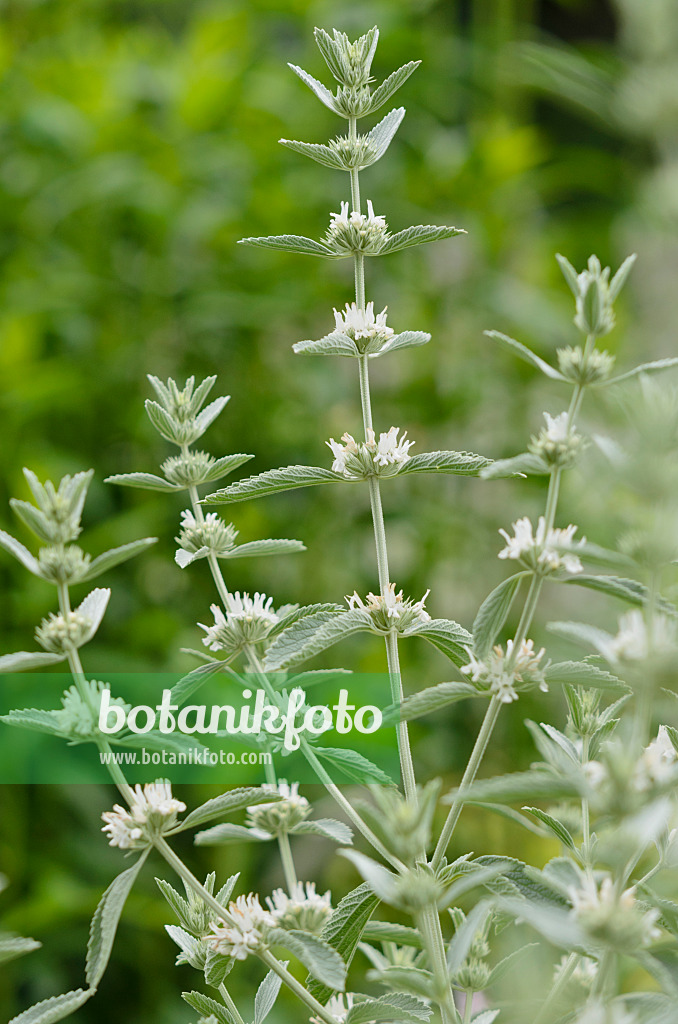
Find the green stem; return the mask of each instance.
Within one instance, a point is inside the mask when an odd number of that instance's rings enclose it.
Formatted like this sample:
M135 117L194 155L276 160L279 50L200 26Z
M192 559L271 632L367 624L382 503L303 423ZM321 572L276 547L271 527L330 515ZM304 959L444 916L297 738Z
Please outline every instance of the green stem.
M548 1018L548 1012L571 977L580 959L580 953L572 952L559 974L558 978L545 1000L534 1019L533 1024L543 1024Z
M291 896L298 883L290 843L288 834L284 832L278 834L278 842L285 879L288 890Z
M224 1003L236 1022L236 1024L245 1024L245 1022L238 1010L223 981L219 986L219 991Z
M436 1000L440 1009L443 1024L461 1024L461 1018L454 1002L448 971L439 917L435 904L431 904L423 909L418 916L418 924L430 962L435 982Z
M336 1018L309 993L287 970L268 950L263 950L259 955L263 962L280 977L283 981L312 1011L314 1015L318 1017L327 1024L336 1024Z
M465 1004L464 1009L463 1024L471 1024L472 1009L473 1003L473 997L474 993L472 989L465 989Z
M591 853L590 811L588 798L583 796L581 801L582 817L582 857L587 874L591 879L593 876L593 867ZM582 752L581 757L582 765L586 765L589 759L589 751L590 737L587 735L582 738Z

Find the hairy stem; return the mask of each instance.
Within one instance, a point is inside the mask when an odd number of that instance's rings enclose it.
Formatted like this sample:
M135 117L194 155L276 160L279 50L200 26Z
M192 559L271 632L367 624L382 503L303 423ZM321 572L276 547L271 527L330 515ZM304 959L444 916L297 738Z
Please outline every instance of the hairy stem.
M219 992L225 1005L236 1022L236 1024L245 1024L245 1022L238 1010L223 981L219 986Z
M567 984L571 977L581 957L579 953L573 952L570 955L558 976L557 980L551 989L534 1019L533 1024L544 1024L549 1018L549 1012L560 994Z
M288 833L279 833L278 838L279 850L287 888L290 896L296 888L298 882L290 843Z
M436 1000L440 1009L443 1024L461 1024L461 1017L455 1005L449 978L440 922L436 905L431 903L418 914L418 927L423 939L425 948L428 954L435 982Z

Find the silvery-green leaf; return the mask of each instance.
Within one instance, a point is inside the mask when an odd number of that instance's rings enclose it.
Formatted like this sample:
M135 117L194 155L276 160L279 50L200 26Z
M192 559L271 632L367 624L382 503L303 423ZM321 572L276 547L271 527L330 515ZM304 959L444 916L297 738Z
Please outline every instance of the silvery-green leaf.
M569 661L550 665L545 671L545 679L548 684L566 684L614 690L626 689L625 684L615 676L610 673L587 661L573 662Z
M309 619L314 618L314 625L318 625L321 617L324 622L336 613L345 611L344 606L330 602L301 606L293 609L285 614L272 628L267 635L268 640L277 636L302 619ZM348 670L338 670L343 672Z
M471 1019L471 1024L494 1024L501 1011L498 1009L490 1009L486 1010L483 1010L476 1014Z
M379 251L379 256L402 250L408 247L453 237L462 234L466 234L465 230L454 227L427 225L415 225L391 235Z
M321 28L315 28L314 33L315 40L328 67L337 81L343 82L349 70L346 66L341 51L331 36Z
M170 703L181 705L200 689L209 678L216 673L223 670L228 664L230 659L222 661L216 659L212 659L193 670L177 682L171 689Z
M71 1014L85 1003L94 994L94 990L77 989L64 994L46 999L38 1003L12 1018L9 1024L55 1024Z
M620 375L614 377L602 382L605 386L612 385L644 373L649 373L656 372L673 367L678 365L678 357L657 360L642 364Z
M80 615L89 620L89 624L83 633L82 644L89 642L96 633L105 613L112 591L108 588L94 588L81 603L76 610Z
M333 169L346 170L345 164L339 155L328 146L321 144L309 143L293 140L288 140L282 138L278 140L281 145L292 151L308 157L312 159L323 166Z
M181 927L174 925L165 925L165 930L171 939L180 949L189 964L199 969L202 961L200 945L199 940Z
M404 967L387 965L374 971L369 971L367 975L368 980L373 980L402 992L406 992L423 999L432 1000L434 992L434 981L431 972L419 967ZM364 952L369 955L368 949L364 947Z
M637 258L637 254L634 253L627 257L623 262L615 274L610 282L609 289L609 298L611 302L614 302L624 285L631 269Z
M135 556L157 542L157 538L144 538L107 551L93 559L84 575L78 577L78 582L87 582L96 578L103 573Z
M568 259L557 252L556 258L565 279L572 292L576 298L579 294L579 287L578 274Z
M153 425L163 438L175 444L182 444L178 430L178 426L169 412L158 403L150 399L145 399L145 409Z
M324 355L335 355L345 357L360 358L360 353L354 341L346 335L339 331L335 331L316 341L307 340L296 343L291 347L296 354Z
M549 631L566 639L588 646L592 646L597 650L605 650L611 638L610 634L587 623L569 622L558 622L549 622L546 627Z
M369 358L377 358L397 350L412 347L418 347L428 343L431 339L431 335L424 332L412 331L406 331L391 337L382 347L378 352L370 353Z
M580 791L572 778L557 776L553 772L540 769L526 771L484 780L477 780L463 790L463 800L475 803L514 803L532 799L557 799L580 795ZM452 803L457 796L458 790L442 799L441 803Z
M187 900L182 897L166 880L155 877L155 880L160 890L175 914L182 923L186 924L191 909Z
M28 502L23 501L15 498L10 498L10 506L28 528L42 540L52 544L53 538L52 529L52 525L48 517L41 511Z
M443 451L423 453L411 457L398 471L398 476L419 473L447 473L456 475L473 476L477 475L482 468L490 464L491 460L479 455L467 452Z
M289 668L301 663L311 657L328 649L340 641L359 632L372 631L372 621L369 613L359 610L338 613L328 620L323 622L308 635L309 620L303 619L292 627L284 632L268 650L264 664L266 669L273 671Z
M418 66L422 61L411 61L399 68L386 78L372 93L369 112L373 113L379 109L404 83Z
M460 667L468 663L468 647L472 645L473 639L471 635L457 623L451 620L441 619L432 619L428 621L416 623L404 631L403 637L417 636L425 639L439 650Z
M505 872L510 863L508 859L496 858L494 863L485 866L473 861L466 863L466 872L450 884L438 901L438 908L442 909L457 904L460 899L475 888L489 883Z
M327 245L303 236L287 234L279 236L249 237L240 239L238 244L289 252L299 254L312 255L327 258L337 258L342 255L350 254L338 254Z
M225 1005L202 993L195 991L182 993L182 999L211 1023L212 1019L216 1019L219 1024L236 1024L235 1019L227 1009Z
M322 939L302 931L276 928L270 931L268 941L273 945L281 945L295 956L311 973L317 979L334 990L344 991L346 967L340 955L335 949Z
M527 899L499 897L499 907L511 916L526 922L550 942L560 948L569 949L586 947L587 943L585 934L567 909L539 904Z
M245 808L263 803L271 803L278 802L281 798L279 794L270 792L259 787L239 787L227 791L205 802L186 816L175 831L182 831Z
M350 892L341 900L323 928L321 938L337 951L348 968L350 965L366 924L379 903L378 898L367 883L363 883ZM322 1003L326 1003L333 991L331 987L324 985L309 976L306 980L306 986L309 992Z
M524 815L518 811L510 807L484 801L480 801L478 805L502 817L517 824L536 835L543 836L543 830ZM464 802L466 802L472 805L475 803L472 799Z
M497 460L481 470L479 475L484 479L492 479L509 477L519 475L545 475L550 473L551 469L542 457L534 453L526 452L510 458Z
M196 440L205 433L208 428L219 415L230 399L230 396L221 396L213 401L201 411L195 419L195 428L196 432L194 436Z
M201 482L210 482L221 478L229 474L234 471L242 465L255 457L250 454L237 453L219 458L203 477Z
M385 772L361 754L352 749L314 746L313 751L320 759L338 767L350 780L362 783L369 782L375 782L379 784L393 786L393 781Z
M576 851L575 843L568 829L559 821L554 817L541 809L525 805L522 809L533 816L544 825L547 830L552 834L564 845L569 848L572 852Z
M495 587L483 602L477 614L472 627L474 653L482 660L486 657L494 644L507 619L514 600L524 577L531 575L527 572L520 572L503 581Z
M4 531L0 530L0 546L15 557L28 571L37 576L41 575L38 561L23 544Z
M365 927L363 934L365 939L377 942L392 942L398 945L410 946L417 949L423 949L422 937L419 932L414 928L390 922L380 921L369 921Z
M326 106L335 113L339 113L336 106L332 93L324 85L298 66L289 63L288 65L298 76L314 93L321 101Z
M123 474L115 474L106 478L104 482L137 488L167 492L174 492L182 489L180 485L175 484L153 474L141 472Z
M305 545L300 541L292 539L263 539L238 545L227 552L217 555L218 558L225 559L239 557L254 557L301 552L306 550Z
M266 842L272 840L274 836L262 830L251 828L230 823L224 823L196 834L194 841L196 845L221 845L236 842Z
M0 673L19 672L34 668L40 668L50 665L57 664L66 660L66 655L57 654L45 652L17 652L11 654L0 656Z
M408 721L437 711L461 700L479 696L478 690L470 683L452 681L454 682L444 682L417 692L405 698L401 703L392 705L386 708L383 713L383 724L387 725L400 721Z
M257 990L255 997L254 1010L254 1020L253 1024L263 1024L263 1022L270 1012L274 1005L283 981L275 972L271 970L267 974ZM287 967L287 962L282 965Z
M481 900L471 910L464 921L455 932L448 946L446 958L448 970L451 978L457 973L468 956L469 952L477 933L482 930L491 911L491 904L485 900Z
M199 751L203 753L208 749L193 735L177 732L163 733L158 730L151 731L139 734L128 734L120 738L114 735L110 739L115 745L133 749L146 749L161 751L165 750L178 754L187 754L191 751Z
M346 1024L380 1024L418 1024L429 1019L432 1009L410 995L394 992L375 999L370 998L355 1003L350 1009L345 1019ZM426 1012L422 1016L422 1009Z
M310 670L295 674L289 677L284 676L278 679L272 680L276 689L299 687L306 690L310 687L340 676L345 675L353 674L351 670L340 668L334 669L324 669Z
M302 834L322 836L330 839L335 842L347 845L352 843L353 835L352 830L344 823L334 819L324 818L319 819L309 820L301 822L288 831L292 834Z
M41 943L31 939L4 933L0 933L0 965L6 963L41 947Z
M0 716L0 720L6 724L52 735L63 735L64 731L61 725L58 712L38 709L11 710L7 715Z
M483 332L487 337L495 339L503 344L525 361L536 367L548 377L555 380L566 381L566 378L557 370L546 362L524 345L516 340L498 331L491 330Z
M376 155L372 163L381 158L388 148L405 114L405 107L400 107L392 110L376 125L370 131L367 136L368 139L376 149Z
M635 580L614 576L597 576L581 574L577 574L560 580L559 582L574 584L598 591L610 596L616 597L637 607L642 607L647 604L649 592L647 587ZM676 609L670 602L660 596L657 600L658 609L671 616L676 616Z
M380 900L389 904L393 904L398 899L399 877L381 864L364 854L356 850L339 850L340 855L351 861L365 881Z
M237 482L206 496L202 501L203 504L228 504L298 488L345 480L342 475L324 468L295 465L279 469L270 470Z
M123 907L148 853L146 849L133 866L119 874L105 891L96 909L91 923L86 961L86 980L90 988L96 989L105 972L110 956Z
M219 988L235 965L236 961L231 957L222 954L213 949L209 949L205 957L204 975L206 983L212 987Z

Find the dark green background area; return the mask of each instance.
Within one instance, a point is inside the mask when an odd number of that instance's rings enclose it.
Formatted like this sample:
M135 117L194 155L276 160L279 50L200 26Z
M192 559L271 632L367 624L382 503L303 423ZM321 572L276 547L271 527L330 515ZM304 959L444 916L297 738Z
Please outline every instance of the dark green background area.
M159 536L155 549L102 580L114 590L104 624L84 656L87 672L185 671L192 664L179 648L196 646L214 593L204 561L183 571L172 560L182 500L105 485L109 473L155 469L170 452L144 416L145 375L219 374L217 390L233 398L204 441L212 453L253 452L252 472L290 463L330 465L324 439L360 429L356 369L351 362L293 356L291 344L327 333L336 307L352 299L351 265L237 247L241 236L293 232L318 237L348 191L347 176L317 166L277 145L278 137L322 142L344 128L285 66L289 60L328 80L311 35L314 24L358 34L378 22L382 34L373 69L378 81L407 60L422 58L421 67L395 98L408 113L385 159L362 175L363 193L395 230L417 222L457 224L469 235L371 262L367 293L396 329L429 330L432 344L372 363L375 425L407 429L418 451L452 447L498 457L514 454L539 427L542 410L560 412L568 397L482 336L487 327L513 334L546 356L577 339L569 297L552 255L560 250L580 269L592 250L615 267L629 250L640 257L608 346L625 368L642 357L674 354L673 300L677 250L678 18L673 0L401 2L34 0L5 0L0 33L0 407L3 444L0 525L31 543L6 506L10 496L28 497L20 467L28 465L43 479L95 467L81 543L94 554L141 536ZM0 973L0 1006L7 1017L41 998L80 985L87 924L99 895L124 861L99 833L99 816L114 800L111 788L5 788L0 795L0 868L14 884L2 898L5 926L43 940L44 948ZM543 502L542 481L484 482L441 477L385 482L384 494L393 578L416 598L431 586L428 608L469 627L481 599L505 574L497 530L521 514L537 515ZM229 587L272 594L275 602L335 600L376 586L368 497L361 488L336 485L232 507L241 542L267 536L301 538L307 554L227 564ZM173 970L174 947L161 928L169 918L154 891L155 860L132 895L100 997L79 1012L79 1021L187 1022L195 1017L177 995L200 980L188 967ZM468 754L479 711L464 703L411 728L422 778L441 773L451 785ZM33 648L33 628L54 606L54 593L3 555L0 559L2 652ZM523 699L505 713L486 766L488 773L526 765L532 756L522 718L563 713L559 696ZM216 865L221 877L243 869L242 891L268 892L282 877L269 848L194 851L182 848L199 876ZM455 852L507 850L540 860L545 852L511 825L468 811ZM300 873L341 894L356 881L348 862L329 859L329 843L305 836L294 845ZM614 524L597 517L598 498L575 480L564 489L561 517L601 543L614 544ZM402 649L407 691L448 678L444 657L415 641ZM615 619L602 601L549 590L536 628L570 610ZM383 671L383 649L376 639L362 638L340 649L340 663L365 671ZM234 972L234 992L251 996L259 968L249 961ZM596 430L610 412L591 401L582 415L585 432ZM285 1001L272 1022L305 1017ZM333 814L320 790L318 814ZM212 794L185 790L192 804Z

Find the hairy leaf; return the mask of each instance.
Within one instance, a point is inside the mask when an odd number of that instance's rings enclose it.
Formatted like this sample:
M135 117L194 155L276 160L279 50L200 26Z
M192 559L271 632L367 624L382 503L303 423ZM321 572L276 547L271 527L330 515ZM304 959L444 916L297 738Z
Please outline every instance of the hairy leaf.
M482 660L488 655L507 619L514 600L522 581L530 573L526 572L520 572L501 582L484 600L477 614L472 628L474 653Z
M202 500L202 504L228 504L299 488L346 480L342 475L320 467L301 466L297 465L268 471L239 481L208 495Z
M347 968L349 967L366 925L380 901L368 883L363 883L346 895L339 903L326 923L320 937L339 953ZM333 990L331 986L324 985L310 976L305 982L310 993L323 1004L327 1002Z
M486 336L500 342L525 361L536 367L549 378L560 381L566 381L566 378L557 370L551 366L524 345L516 340L498 331L491 330L483 332Z
M322 939L302 931L275 928L270 931L269 940L272 945L281 945L299 959L315 978L334 990L344 991L346 972L346 966L338 951Z
M119 874L105 891L97 907L91 922L86 961L86 979L90 988L96 989L105 972L110 956L123 907L148 853L146 849L133 866Z
M391 235L379 251L379 255L383 255L398 251L408 247L453 237L460 234L466 234L465 230L454 227L427 225L415 225Z
M476 476L482 468L490 464L491 460L479 455L467 452L443 451L424 453L413 456L402 466L397 475L399 476L417 473L442 473L469 476Z

